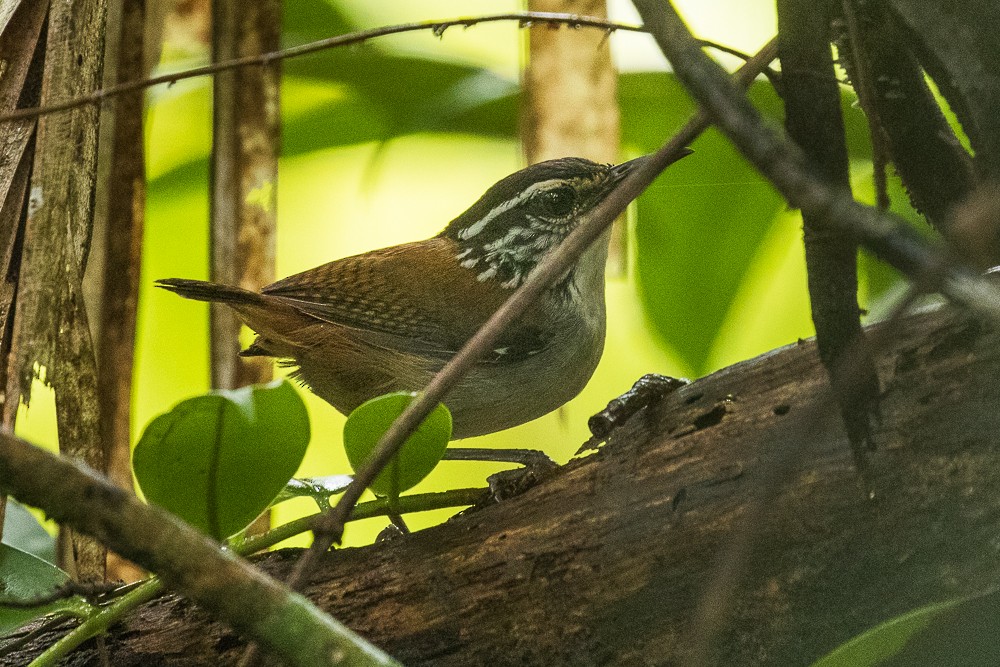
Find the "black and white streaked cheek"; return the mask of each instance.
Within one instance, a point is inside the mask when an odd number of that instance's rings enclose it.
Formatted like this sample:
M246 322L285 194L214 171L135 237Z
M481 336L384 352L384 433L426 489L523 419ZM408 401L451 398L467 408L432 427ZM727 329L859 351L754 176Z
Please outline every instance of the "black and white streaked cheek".
M571 228L570 222L572 215L557 217L539 215L521 211L522 205L528 205L533 198L560 181L548 181L536 184L517 196L495 207L480 219L461 231L457 237L462 248L456 257L463 269L478 270L477 281L498 280L504 288L511 289L520 286L542 257L565 237ZM505 223L511 225L506 230Z
M478 280L500 279L504 288L511 289L520 285L545 253L558 244L563 235L553 231L550 226L533 224L528 228L517 227L511 229L503 238L490 242L483 247L482 259L488 267L477 275Z

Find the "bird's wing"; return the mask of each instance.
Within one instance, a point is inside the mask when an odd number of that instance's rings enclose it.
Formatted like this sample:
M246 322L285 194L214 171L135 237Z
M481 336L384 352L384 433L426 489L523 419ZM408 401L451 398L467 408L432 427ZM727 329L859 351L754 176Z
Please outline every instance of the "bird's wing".
M452 356L512 293L494 282L478 282L475 271L458 266L456 243L449 239L437 237L428 240L386 248L332 262L286 278L264 288L263 293L322 321L353 328L368 342L389 348L443 357ZM543 350L550 343L544 324L529 317L509 328L497 341L491 362L502 363L519 360Z

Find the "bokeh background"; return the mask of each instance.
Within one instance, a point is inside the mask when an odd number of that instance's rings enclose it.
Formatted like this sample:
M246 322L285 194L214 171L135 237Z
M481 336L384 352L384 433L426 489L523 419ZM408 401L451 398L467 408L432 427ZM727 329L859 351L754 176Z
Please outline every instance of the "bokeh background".
M526 35L513 22L395 36L283 62L282 147L278 192L277 275L282 277L346 255L434 235L499 178L525 165L518 136L519 74L524 64ZM608 341L602 362L585 392L558 412L506 432L466 441L461 445L542 449L559 462L567 461L587 438L586 419L648 371L694 378L812 334L801 244L801 220L712 130L693 144L696 154L672 167L629 209L629 244L627 267L608 277ZM151 287L154 280L167 277L208 278L208 163L211 129L211 81L205 77L155 89L148 94L147 154L149 183L135 387L133 443L150 420L179 401L209 389L207 307ZM622 159L654 150L684 123L694 108L648 36L620 31L608 37L620 74L619 95L622 117ZM286 46L387 23L523 10L518 1L286 0L284 29ZM685 0L676 3L698 35L753 53L776 31L773 2L758 0ZM344 416L304 391L312 422L312 442L298 476L319 476L350 471L340 443ZM160 71L177 70L208 62L207 27L199 20L198 1L186 1L191 11L169 23ZM871 201L871 157L865 120L846 91L844 102L856 196ZM36 382L31 407L18 415L18 434L55 448L54 406L47 388ZM884 312L898 291L895 275L872 259L862 258L861 301L873 318ZM476 485L500 466L445 461L415 492ZM763 110L780 123L780 100L763 80L750 93ZM386 522L376 519L349 526L347 544L369 543ZM310 501L279 505L274 514L276 524L315 509ZM627 1L610 5L611 19L639 23ZM916 221L896 181L889 188L896 211ZM453 511L438 511L407 519L416 528L440 521ZM726 66L736 67L736 58L719 57Z

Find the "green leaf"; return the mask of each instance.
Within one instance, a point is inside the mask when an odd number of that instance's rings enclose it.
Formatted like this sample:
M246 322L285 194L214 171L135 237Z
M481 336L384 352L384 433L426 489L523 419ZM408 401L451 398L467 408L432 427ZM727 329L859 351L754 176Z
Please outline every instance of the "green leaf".
M443 456L452 433L452 421L450 413L444 405L439 404L407 440L396 455L370 485L371 490L378 495L392 498L417 484L431 472ZM365 467L379 441L393 422L408 406L415 394L407 392L396 392L371 399L354 410L349 416L344 428L344 441L348 460L356 472Z
M27 623L47 615L57 612L77 613L88 604L76 595L29 609L17 609L3 606L2 601L5 597L20 600L32 600L48 594L69 580L68 575L58 568L30 554L5 544L0 544L0 636L5 636Z
M169 412L156 418L148 425L133 454L133 467L141 489L149 501L165 508L199 529L220 540L239 532L256 518L283 489L302 461L309 439L309 422L305 407L296 390L284 379L269 384L218 392L182 401Z
M667 170L637 201L636 247L637 251L636 278L641 298L655 332L681 357L694 374L706 372L710 354L743 281L784 203L763 177L758 174L716 130L709 130L692 144L695 154ZM621 76L623 140L640 153L654 152L662 142L664 128L679 128L695 108L674 75L663 73L641 73ZM759 107L773 114L780 110L780 102L767 84L754 85L752 96Z
M689 373L700 375L714 369L716 359L727 357L719 347L745 292L744 285L759 269L759 259L767 255L781 257L769 243L785 241L780 229L786 204L767 181L751 167L719 132L711 128L692 144L695 154L668 169L638 200L636 231L636 281L642 302L655 333L684 361ZM672 73L627 73L619 77L623 143L636 153L651 153L662 144L664 129L679 128L695 110L688 95ZM854 97L844 94L841 101L852 157L870 160L867 125L863 115L851 105ZM783 113L781 101L768 83L756 82L748 92L756 107L778 124ZM770 334L773 339L791 341L804 333L787 326ZM796 313L786 313L782 319L789 324L802 320ZM810 315L806 306L801 316Z
M4 543L33 555L49 563L54 565L56 561L56 548L54 539L26 508L12 499L8 497L2 533Z
M994 591L982 595L931 605L900 616L863 633L814 663L812 667L946 667L951 666L974 667L1000 664L1000 592Z

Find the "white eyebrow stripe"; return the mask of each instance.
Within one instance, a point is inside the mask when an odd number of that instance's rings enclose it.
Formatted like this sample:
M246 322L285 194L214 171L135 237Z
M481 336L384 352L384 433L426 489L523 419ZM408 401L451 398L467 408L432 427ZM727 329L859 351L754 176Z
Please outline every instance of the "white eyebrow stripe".
M473 237L482 231L492 220L522 203L533 196L539 191L547 189L555 185L565 183L564 179L550 179L535 183L530 186L513 198L505 201L492 209L478 221L460 232L459 237L464 240Z

